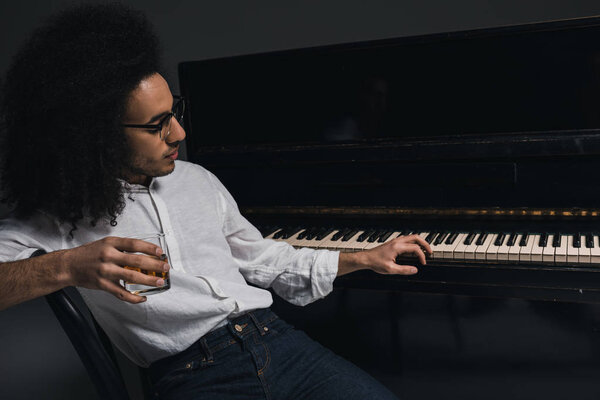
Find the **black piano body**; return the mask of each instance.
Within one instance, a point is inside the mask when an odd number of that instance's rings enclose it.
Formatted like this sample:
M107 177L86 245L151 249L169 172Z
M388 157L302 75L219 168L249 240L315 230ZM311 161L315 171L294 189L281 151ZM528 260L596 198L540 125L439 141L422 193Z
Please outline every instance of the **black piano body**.
M232 193L244 215L267 236L279 233L278 240L291 240L309 231L316 240L320 233L369 232L374 245L387 234L422 234L432 240L456 234L493 235L517 236L528 247L546 234L548 257L537 258L523 251L507 258L481 257L435 257L414 276L384 276L365 271L337 278L333 295L301 310L277 301L274 308L312 335L365 368L406 398L446 395L444 378L431 379L425 391L409 365L427 376L432 370L457 382L471 382L474 388L494 388L485 394L457 383L449 397L524 398L565 398L565 392L585 398L599 398L600 386L591 376L598 371L598 313L600 309L600 261L592 255L600 246L600 35L600 17L562 21L309 48L183 63L179 67L180 87L190 106L186 119L188 158L215 173ZM517 371L527 377L508 386L481 376L470 379L482 371L492 371L498 380L515 378ZM430 338L424 331L447 320L446 332ZM561 236L565 259L551 240ZM468 335L488 337L469 343Z

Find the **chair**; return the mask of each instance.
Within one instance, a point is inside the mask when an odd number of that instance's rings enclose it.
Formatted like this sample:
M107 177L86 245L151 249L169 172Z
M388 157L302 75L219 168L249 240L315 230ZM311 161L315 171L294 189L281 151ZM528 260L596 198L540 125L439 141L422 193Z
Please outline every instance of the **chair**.
M83 301L75 301L75 297L80 295L73 289L66 288L45 296L48 303L71 342L84 365L100 398L114 400L129 400L130 398L120 370L114 350L108 337L90 313ZM150 382L143 368L139 368L143 394L145 399L153 398ZM46 253L42 250L38 250L30 257L36 257ZM92 323L85 317L86 313L90 315Z

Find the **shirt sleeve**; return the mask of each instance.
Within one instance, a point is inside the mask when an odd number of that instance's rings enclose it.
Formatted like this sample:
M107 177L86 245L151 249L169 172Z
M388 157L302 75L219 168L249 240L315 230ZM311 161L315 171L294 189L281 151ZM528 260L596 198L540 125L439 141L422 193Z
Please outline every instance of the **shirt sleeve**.
M263 288L271 288L281 297L293 304L300 305L306 305L327 295L333 290L333 282L338 272L339 251L317 250L305 248L297 249L286 243L263 238L260 232L248 221L241 215L234 199L224 186L213 174L209 173L217 193L219 209L223 222L223 232L230 247L232 256L240 266L240 270L246 281Z
M30 257L36 250L41 249L50 252L63 248L63 239L57 224L44 214L37 213L33 216L26 219L21 219L10 216L0 221L0 263L22 260Z

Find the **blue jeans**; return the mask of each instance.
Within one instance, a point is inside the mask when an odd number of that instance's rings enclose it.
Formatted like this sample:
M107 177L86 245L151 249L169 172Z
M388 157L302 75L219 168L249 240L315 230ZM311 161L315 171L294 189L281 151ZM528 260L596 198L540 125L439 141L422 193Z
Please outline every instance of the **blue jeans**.
M361 399L378 400L397 399L390 391L359 368L333 353L280 319L269 308L251 312L232 320L228 324L206 335L183 352L156 362L151 365L148 372L158 398L179 400L196 399L217 399L221 400L238 399L288 400L297 399L348 400Z

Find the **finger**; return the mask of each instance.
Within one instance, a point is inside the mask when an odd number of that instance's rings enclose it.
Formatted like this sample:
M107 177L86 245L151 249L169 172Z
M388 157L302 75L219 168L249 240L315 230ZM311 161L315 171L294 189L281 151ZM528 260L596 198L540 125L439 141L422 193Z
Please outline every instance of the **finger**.
M137 252L159 257L163 255L163 250L158 246L152 243L148 242L138 239L128 238L114 237L110 237L105 239L106 241L117 249L121 251L131 252L132 253Z
M131 283L137 284L141 284L149 286L162 287L165 283L165 277L161 275L155 276L145 273L139 271L122 268L119 268L119 272L114 275L112 279L113 281L117 281L122 280Z
M404 252L402 253L411 253L415 255L419 260L420 263L424 265L426 264L426 258L424 253L422 250L421 246L418 244L405 244L406 248Z
M433 252L429 244L426 240L421 237L417 235L412 235L411 238L412 242L417 244L425 251L431 255Z
M119 299L126 302L133 304L137 304L142 303L146 301L146 297L137 295L130 293L126 290L120 285L114 282L107 282L104 290L112 294Z
M415 267L410 265L396 265L393 267L394 273L402 275L412 275L416 274L419 270Z
M121 266L140 269L145 270L156 272L167 272L170 268L168 263L155 257L138 254L120 253L115 256L115 263Z

